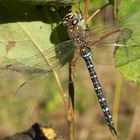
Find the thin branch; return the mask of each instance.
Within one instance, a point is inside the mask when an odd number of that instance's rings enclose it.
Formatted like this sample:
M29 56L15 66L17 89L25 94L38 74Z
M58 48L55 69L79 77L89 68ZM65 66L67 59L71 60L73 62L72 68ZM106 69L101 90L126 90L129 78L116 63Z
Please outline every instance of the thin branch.
M89 17L89 12L88 14L89 8L89 6L90 0L85 0L85 4L84 13L84 20L85 18L86 22Z
M116 82L114 96L113 110L113 114L114 124L117 130L118 119L119 105L120 101L120 97L122 84L122 78L119 73L117 73L116 78ZM113 137L112 140L116 140L117 138L118 137Z
M97 10L87 19L87 23L89 23L90 20L94 17L106 7L111 4L109 3L105 5L104 6Z
M69 97L69 113L68 120L69 134L69 140L74 140L74 86L73 79L72 68L72 64L70 61L69 66L69 81L68 85Z
M67 115L68 115L69 110L68 109L68 97L66 93L64 91L60 81L58 75L54 69L53 71L54 75L59 88L61 96L63 100L65 107Z
M74 85L73 80L72 67L70 62L69 65L69 83L68 84L69 94L72 104L74 110Z

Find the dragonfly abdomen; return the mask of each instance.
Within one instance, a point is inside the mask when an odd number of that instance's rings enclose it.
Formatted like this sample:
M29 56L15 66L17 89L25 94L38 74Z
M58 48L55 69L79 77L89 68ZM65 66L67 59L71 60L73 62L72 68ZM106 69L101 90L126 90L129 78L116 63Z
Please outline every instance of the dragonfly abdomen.
M89 48L85 48L81 49L81 55L85 61L89 72L92 83L93 83L94 89L98 98L98 100L102 109L103 112L106 120L111 132L113 135L117 135L117 133L114 127L114 125L111 114L106 101L105 97L104 97L102 88L100 83L99 82L97 75L94 69L94 66L91 60L91 54L90 50L87 49Z

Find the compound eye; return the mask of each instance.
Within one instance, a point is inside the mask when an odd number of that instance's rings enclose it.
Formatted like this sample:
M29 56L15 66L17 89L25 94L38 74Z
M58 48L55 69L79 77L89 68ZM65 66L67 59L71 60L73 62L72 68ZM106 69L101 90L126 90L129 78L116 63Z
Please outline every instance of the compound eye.
M79 21L79 19L77 18L75 19L74 19L72 23L73 25L77 25Z

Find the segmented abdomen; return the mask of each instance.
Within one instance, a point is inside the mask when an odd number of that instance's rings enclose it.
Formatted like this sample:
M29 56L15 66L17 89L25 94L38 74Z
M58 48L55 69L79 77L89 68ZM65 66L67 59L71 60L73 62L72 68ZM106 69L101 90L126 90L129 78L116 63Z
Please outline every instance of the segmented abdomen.
M99 102L103 112L106 120L110 129L110 130L113 135L117 135L117 133L114 127L114 125L111 114L106 101L105 97L104 97L102 88L100 84L96 73L94 69L94 66L91 60L91 53L88 48L84 48L80 50L81 54L81 55L85 61L88 68L88 69L91 79L92 82Z

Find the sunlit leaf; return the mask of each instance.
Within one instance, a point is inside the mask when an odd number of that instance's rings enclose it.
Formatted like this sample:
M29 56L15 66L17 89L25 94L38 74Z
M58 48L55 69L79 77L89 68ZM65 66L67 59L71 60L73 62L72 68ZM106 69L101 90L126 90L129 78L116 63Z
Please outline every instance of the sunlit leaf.
M50 6L46 6L42 9L38 10L37 11L35 5L30 5L24 4L20 2L17 0L2 0L4 1L0 1L0 67L1 69L5 69L7 68L16 71L30 74L39 73L44 73L50 70L51 68L51 62L48 61L48 58L52 58L52 63L57 63L54 59L55 56L56 58L55 50L54 46L60 42L62 42L67 39L66 38L63 27L60 23L61 20L63 16L67 12L69 8L64 8L60 10L59 14L58 11L52 11L50 10ZM61 18L61 16L62 12L63 14Z
M122 1L121 0L120 7L119 16L122 17L127 14L129 14L131 15L127 21L127 22L121 24L124 24L123 28L127 28L133 31L132 34L132 39L130 36L130 39L125 43L129 46L125 48L128 50L122 49L118 50L116 57L116 65L119 71L120 71L127 80L135 82L135 83L140 84L140 23L139 25L140 19L140 10L136 10L140 8L140 2L137 1L137 2L126 0ZM117 65L120 61L125 60L125 58L129 62L124 65ZM131 58L131 60L128 59Z

